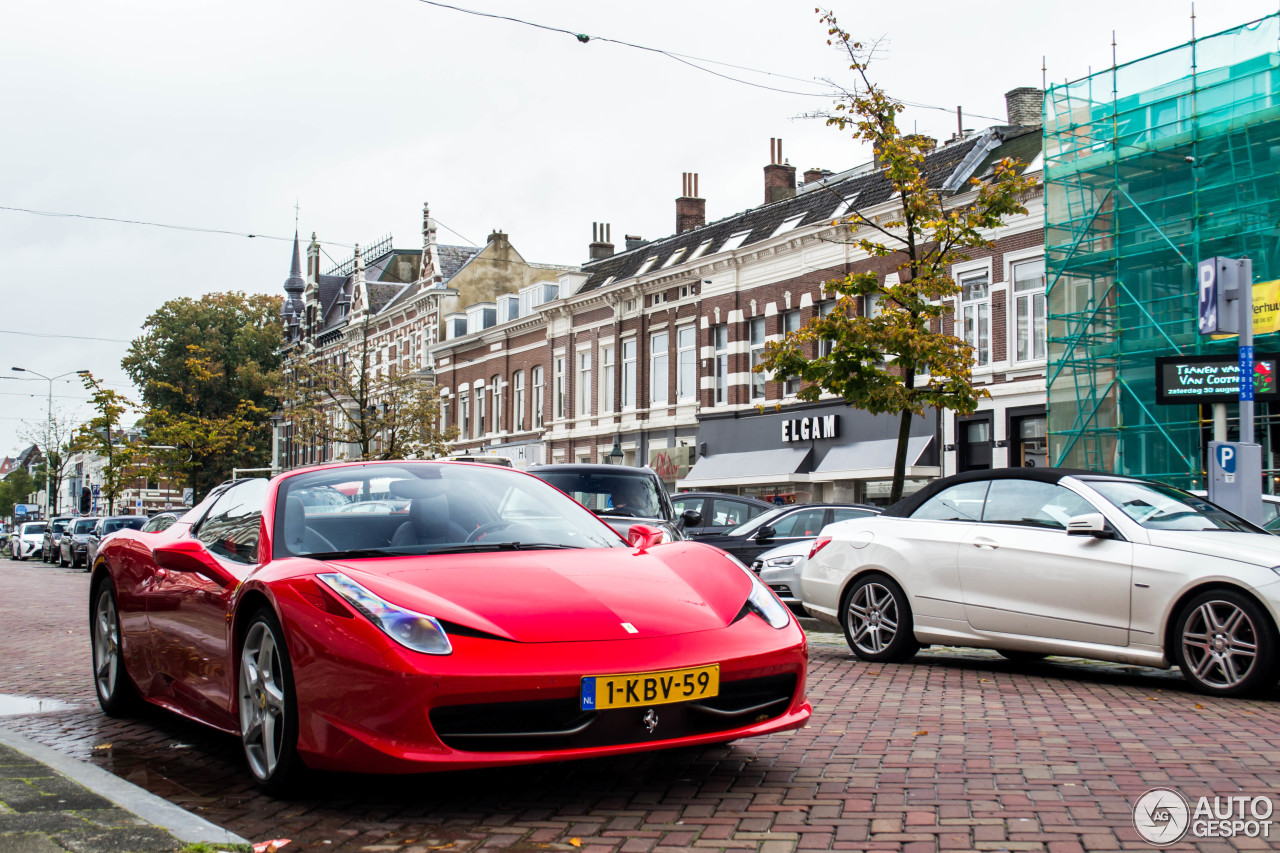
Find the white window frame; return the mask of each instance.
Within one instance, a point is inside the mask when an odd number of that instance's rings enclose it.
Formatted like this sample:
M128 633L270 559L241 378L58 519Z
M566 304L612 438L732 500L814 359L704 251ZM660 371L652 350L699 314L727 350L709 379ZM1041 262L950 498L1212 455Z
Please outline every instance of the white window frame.
M748 333L750 380L750 400L755 401L764 400L766 396L766 383L768 378L767 374L755 372L754 368L763 360L767 329L765 317L757 317L748 320Z
M1014 362L1021 364L1043 362L1047 356L1047 316L1045 255L1037 253L1021 257L1006 257L1008 269L1006 277L1011 305L1009 312L1009 348ZM1033 286L1023 290L1018 289L1017 275L1019 268L1037 264L1041 267L1039 286ZM1029 350L1024 356L1022 334L1024 305L1031 324L1027 340ZM1039 328L1037 336L1035 311L1039 307Z
M476 389L475 399L476 401L476 416L473 423L474 427L473 438L479 438L486 434L486 402L489 391L488 386L481 386Z
M993 347L991 337L991 301L992 279L990 264L953 271L960 291L957 297L956 319L960 329L959 337L973 348L973 368L986 370L992 366ZM965 288L975 283L984 278L986 287L984 297L966 298Z
M782 313L782 331L784 340L789 333L795 332L804 326L800 309L792 309ZM783 397L795 397L803 387L803 381L800 377L792 376L785 380L783 390Z
M836 308L838 304L838 299L829 299L818 303L816 314L820 317L825 317L830 315ZM830 339L820 339L818 342L818 355L820 358L829 356L833 350L834 346L834 340Z
M592 396L591 389L592 367L592 355L589 349L577 351L577 385L576 389L577 415L581 417L591 416L592 412Z
M677 370L677 402L696 401L698 382L697 327L690 323L676 328Z
M564 420L566 415L566 360L564 356L556 356L553 360L553 420Z
M470 394L469 390L460 390L458 396L458 418L459 438L464 441L470 438L471 423Z
M543 429L545 422L545 401L544 370L543 366L539 365L531 368L531 379L533 416L532 421L535 429Z
M634 411L636 407L637 396L637 337L625 338L621 343L622 367L622 397L621 404L622 411Z
M599 413L604 414L611 414L615 411L614 396L616 348L613 344L602 345L600 358L601 370L601 376L599 388Z
M490 380L492 388L492 411L493 433L502 433L502 395L503 397L501 376L495 375Z
M729 355L728 324L719 324L712 327L712 343L715 368L714 373L714 385L713 404L728 404L728 363Z
M523 370L518 370L513 374L512 383L513 429L518 432L524 430L526 421L525 414L525 374Z
M650 400L652 404L664 405L670 403L669 372L669 355L670 333L664 330L650 335L650 374L649 378L650 394Z

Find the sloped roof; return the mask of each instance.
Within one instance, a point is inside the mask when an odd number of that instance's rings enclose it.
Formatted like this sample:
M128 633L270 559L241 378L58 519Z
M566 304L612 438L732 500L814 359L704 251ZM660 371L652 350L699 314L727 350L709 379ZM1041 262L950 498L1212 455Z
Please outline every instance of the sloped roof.
M584 265L583 270L591 275L579 292L597 289L610 279L623 279L635 276L649 258L656 258L648 270L660 269L676 251L683 250L682 260L690 255L704 242L711 241L700 257L719 252L730 238L748 232L739 245L747 246L773 236L783 222L799 217L796 228L830 220L844 213L847 205L856 196L857 205L862 208L874 206L888 200L893 188L881 169L855 175L807 190L794 197L751 209L686 232L644 244L635 249ZM956 169L982 136L976 136L937 150L927 157L924 169L930 185L941 185Z
M474 257L482 251L482 247L469 247L438 245L437 250L441 268L441 275L446 283L452 278Z

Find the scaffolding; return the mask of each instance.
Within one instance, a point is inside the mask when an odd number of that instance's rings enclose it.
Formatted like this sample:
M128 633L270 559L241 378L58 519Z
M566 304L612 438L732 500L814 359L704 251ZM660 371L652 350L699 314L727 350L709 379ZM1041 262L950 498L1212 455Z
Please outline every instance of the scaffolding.
M1053 464L1158 478L1189 488L1204 484L1204 448L1208 437L1207 406L1156 404L1155 358L1162 355L1234 354L1234 341L1203 340L1197 332L1195 265L1202 257L1252 257L1255 283L1280 278L1280 14L1274 15L1046 90L1044 131L1049 362L1047 374L1050 451ZM1262 405L1259 434L1270 481L1280 488L1280 404L1273 419ZM1280 348L1276 334L1255 341L1258 351Z

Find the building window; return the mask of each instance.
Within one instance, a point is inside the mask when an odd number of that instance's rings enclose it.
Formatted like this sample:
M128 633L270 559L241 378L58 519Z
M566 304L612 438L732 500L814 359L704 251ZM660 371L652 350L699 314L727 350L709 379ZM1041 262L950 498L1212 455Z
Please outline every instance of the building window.
M493 432L498 433L502 431L502 384L499 376L495 375L490 379L490 386L492 389L492 412Z
M697 382L696 328L691 324L677 330L678 369L677 380L677 396L680 401L692 400L696 398Z
M964 341L973 348L974 365L980 367L990 364L990 314L989 277L986 271L960 277L962 326Z
M474 420L474 426L475 428L473 437L478 438L482 436L486 433L486 402L489 389L483 386L478 388L475 396L476 404L476 416Z
M828 317L834 312L838 304L838 300L829 300L818 304L818 317ZM818 342L818 357L826 357L830 355L833 349L834 343L833 339L823 339Z
M442 432L448 429L450 425L449 418L449 404L447 399L442 399L440 403L440 427Z
M755 372L755 367L762 362L764 354L765 334L765 318L756 318L749 321L750 346L751 386L751 400L762 400L765 396L765 389L766 375L761 372Z
M524 431L526 422L525 409L525 375L523 371L517 371L513 376L512 386L513 390L513 430L518 431Z
M728 326L722 324L713 328L713 346L715 362L714 387L715 396L714 403L719 404L727 403L728 381Z
M668 367L668 346L669 336L665 331L651 335L650 342L650 399L652 403L665 404L669 402Z
M784 312L782 325L784 336L798 332L802 325L800 311L796 310ZM786 397L796 396L803 385L803 381L798 377L791 377L785 380L783 392Z
M468 391L460 391L458 399L458 416L459 438L465 441L470 435L471 426L470 413L470 399Z
M622 411L634 410L636 403L637 372L636 357L636 338L631 338L622 342Z
M565 357L556 357L553 362L554 368L553 378L554 384L554 418L560 420L564 419L566 411L565 362Z
M601 413L612 413L614 408L615 356L615 348L611 346L606 346L601 349L601 379L599 392L600 402L599 409Z
M544 397L544 371L542 366L534 366L531 371L533 418L533 425L535 429L541 429L544 425L545 402Z
M1016 357L1018 361L1043 359L1046 355L1045 295L1045 262L1043 258L1013 264L1016 326Z
M591 412L591 387L592 359L590 351L579 351L578 356L578 371L576 391L577 405L577 415L582 416L589 416Z

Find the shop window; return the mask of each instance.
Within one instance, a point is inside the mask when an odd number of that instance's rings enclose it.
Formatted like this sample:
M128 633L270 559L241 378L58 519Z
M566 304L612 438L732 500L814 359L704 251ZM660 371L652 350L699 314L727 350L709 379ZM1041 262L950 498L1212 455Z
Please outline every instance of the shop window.
M1048 465L1047 448L1047 420L1045 414L1036 414L1011 419L1011 427L1012 445L1010 455L1010 467L1044 467Z

